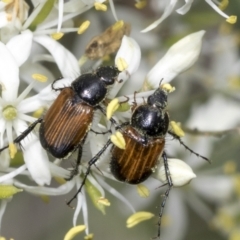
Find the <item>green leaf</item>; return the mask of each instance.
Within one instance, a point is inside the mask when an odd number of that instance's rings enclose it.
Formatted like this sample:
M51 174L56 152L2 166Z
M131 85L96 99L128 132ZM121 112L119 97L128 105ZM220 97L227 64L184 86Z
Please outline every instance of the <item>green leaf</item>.
M105 206L102 204L98 203L98 201L102 196L100 192L90 181L86 180L85 186L86 190L90 197L95 207L99 210L104 214L105 214Z
M30 30L33 31L36 29L38 25L42 23L47 17L51 11L54 6L54 4L56 0L47 0L43 6L39 13L32 22L29 27Z

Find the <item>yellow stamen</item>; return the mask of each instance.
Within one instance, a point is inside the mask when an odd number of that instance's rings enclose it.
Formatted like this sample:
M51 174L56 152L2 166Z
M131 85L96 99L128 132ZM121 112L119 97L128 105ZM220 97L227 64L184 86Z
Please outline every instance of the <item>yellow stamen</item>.
M106 206L110 206L111 204L108 199L102 197L100 198L99 198L98 202L97 200L98 203L103 205Z
M64 238L64 240L71 240L78 234L82 232L86 229L86 226L84 225L78 225L78 226L71 228L67 233Z
M180 137L183 137L185 134L183 130L181 128L181 124L179 123L174 122L176 121L171 121L170 124L170 126L175 134Z
M237 21L237 16L235 15L231 15L233 16L228 16L230 17L226 19L227 22L231 24L235 24Z
M58 177L54 177L55 181L60 184L61 184L61 185L66 183L66 180L64 178Z
M124 138L121 132L117 131L114 136L114 133L113 136L112 134L110 138L113 144L117 146L117 147L121 149L125 149L126 145L125 139Z
M2 0L2 2L8 4L13 2L13 0Z
M24 190L14 187L16 186L10 185L0 185L0 199L4 199L12 197L13 195L19 192L21 192Z
M164 83L166 84L162 84L160 87L164 90L165 90L169 93L173 92L174 90L175 92L175 87L174 87L168 83Z
M142 0L138 1L136 4L135 2L135 7L138 9L142 9L146 7L147 3L147 1L145 0Z
M113 32L114 31L119 30L122 28L123 28L124 24L124 21L122 20L117 21L112 27Z
M32 74L32 78L35 80L39 81L40 82L46 82L48 80L47 76L40 74L35 73L37 74Z
M97 11L107 11L107 6L104 4L97 2L96 3L95 1L94 6Z
M126 61L124 61L126 60L120 57L116 60L116 64L119 71L125 71L123 70L127 69L128 65Z
M232 174L236 172L237 170L237 166L235 162L233 161L227 161L223 166L223 172L226 174Z
M130 228L134 226L143 221L150 219L155 215L149 212L138 212L136 213L135 213L128 218L126 224L127 224L127 228Z
M229 3L229 1L227 0L222 0L219 4L219 6L218 6L221 10L225 10Z
M145 198L149 197L150 193L149 189L144 185L142 184L138 184L137 187L137 191L140 197Z
M80 26L78 29L77 33L80 34L84 33L88 28L90 25L90 21L86 20L88 21L84 21Z
M93 240L94 234L89 234L85 236L84 239L85 240Z
M62 38L64 34L65 33L59 32L55 33L54 33L50 35L53 39L58 40Z
M40 195L40 197L44 203L49 203L50 201L50 197L46 195Z
M42 107L41 107L33 113L33 117L38 118L41 116L42 116L43 112L44 112L44 108Z
M120 106L118 98L113 98L115 99L111 100L112 101L108 104L106 112L106 116L108 120L111 118L114 113L119 107Z
M9 148L10 158L13 159L14 158L16 153L17 153L17 149L15 144L13 143L9 143Z
M228 240L239 240L240 238L240 230L236 228L236 229L231 232L229 238L228 236Z

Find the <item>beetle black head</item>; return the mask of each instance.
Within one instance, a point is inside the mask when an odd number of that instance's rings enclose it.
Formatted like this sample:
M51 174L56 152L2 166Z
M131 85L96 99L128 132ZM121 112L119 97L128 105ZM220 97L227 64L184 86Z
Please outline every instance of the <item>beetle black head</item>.
M102 81L107 85L111 85L114 84L115 81L120 72L116 67L112 66L101 66L103 67L99 67L96 71L96 74L101 80Z
M168 91L160 86L159 87L153 94L148 97L147 101L148 105L149 105L162 109L166 108L167 104Z

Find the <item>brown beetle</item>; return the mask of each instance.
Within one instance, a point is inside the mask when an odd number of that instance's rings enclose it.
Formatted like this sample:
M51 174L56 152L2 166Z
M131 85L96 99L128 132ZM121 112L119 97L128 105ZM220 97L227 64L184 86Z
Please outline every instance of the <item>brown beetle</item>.
M33 123L19 136L14 141L14 143L20 143L34 128L39 123L41 123L39 134L41 145L56 158L64 158L77 149L78 149L78 155L76 165L73 174L70 178L76 173L81 160L82 150L83 145L92 123L95 109L98 109L105 114L105 112L100 105L105 98L107 94L109 86L113 85L120 71L116 67L110 66L105 66L103 67L99 67L94 73L87 73L80 76L74 81L72 83L70 87L66 87L59 89L54 89L53 82L52 89L61 91L57 98L45 114L45 116L40 118ZM0 152L9 147L8 145L0 149Z
M165 173L168 187L161 205L161 209L159 214L158 229L158 238L160 235L160 231L161 219L168 195L173 185L168 165L167 156L164 150L165 142L165 137L168 132L171 135L176 139L187 149L198 156L208 160L208 159L196 153L186 146L178 136L168 129L169 125L169 116L165 106L167 106L168 88L165 88L163 84L151 95L147 98L147 102L141 105L135 106L130 121L116 127L116 129L120 131L125 141L125 147L123 148L113 145L111 150L110 167L110 171L117 180L131 184L138 184L146 180L151 175L158 163L159 158L162 157L164 162ZM71 200L67 202L68 206L77 196L77 195L81 190L84 184L92 166L112 143L110 139L109 139L102 149L88 162L89 165L86 172L81 186L78 191Z

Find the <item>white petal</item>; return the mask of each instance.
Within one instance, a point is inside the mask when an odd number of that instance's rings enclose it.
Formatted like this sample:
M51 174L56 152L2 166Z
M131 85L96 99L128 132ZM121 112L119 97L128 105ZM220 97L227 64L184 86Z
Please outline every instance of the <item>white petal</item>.
M129 75L133 74L138 68L140 63L141 57L141 51L139 46L137 42L132 38L125 35L122 39L121 45L119 49L115 58L115 65L117 65L117 62L119 58L120 58L124 59L127 64L128 67L124 70L127 71Z
M2 28L8 24L9 22L7 19L7 13L4 11L0 13L0 28Z
M1 42L0 43L0 65L1 69L0 74L0 83L2 86L2 97L5 101L9 101L10 102L16 99L18 90L19 82L19 69L16 61L13 56L5 45Z
M60 186L55 188L45 187L31 186L23 184L17 181L14 181L14 185L20 188L22 188L26 191L37 195L47 195L52 196L63 195L71 191L75 184L75 181L68 181L64 184Z
M116 82L109 92L108 95L109 98L114 98L119 90L123 85L124 81L125 81L135 72L136 72L139 66L141 58L141 52L140 48L138 44L134 39L130 37L124 36L120 47L115 58L115 63L116 67L118 64L118 60L122 58L127 66L127 67L124 71L119 74L118 79L123 81L120 83Z
M35 135L35 134L31 133L21 141L21 145L23 146L23 152L24 160L31 175L35 182L40 185L49 184L50 184L51 179L51 175L50 173L48 157L45 150L44 151L39 141ZM14 128L18 136L19 135L23 132L23 131L27 129L27 124L24 122L20 120L14 122Z
M236 127L240 120L240 111L239 104L225 98L221 96L214 96L205 104L198 106L194 106L191 115L191 117L186 125L193 129L196 128L200 130L209 131L207 130L214 131L219 131L226 130L231 128Z
M7 203L10 201L8 200L1 200L0 205L0 229L1 231L2 219L2 218L6 209Z
M176 10L176 12L183 15L187 13L190 9L193 2L193 0L184 0L187 2L182 7Z
M35 36L33 41L37 42L47 49L53 56L59 69L61 72L63 77L69 77L73 79L80 75L80 70L78 62L74 55L58 42L47 36Z
M155 28L164 20L171 14L178 0L171 0L168 6L166 7L164 12L162 16L158 20L154 22L146 28L140 32L143 32L144 33L149 31Z
M229 200L232 196L234 192L234 181L232 177L220 175L221 176L203 176L199 177L194 181L193 182L191 186L195 189L196 192L206 199L213 202L225 202Z
M191 168L191 167L181 160L177 159L172 159L168 158L168 165L171 177L174 187L178 187L183 186L189 183L192 179L196 177L196 176ZM165 183L166 181L165 166L164 168L163 160L162 160L158 170L156 173L155 177Z
M7 47L14 57L19 67L27 60L30 54L31 49L32 45L33 34L32 33L30 30L25 30L27 31L23 31L22 34L16 36L10 39L8 43L6 45Z
M30 97L28 98L23 100L19 103L18 108L17 108L19 112L23 113L27 113L36 111L37 110L44 105L44 102L39 99L38 96L34 95L36 96Z
M169 82L175 77L182 72L186 70L192 66L197 60L200 53L202 42L202 38L205 32L204 30L191 34L183 38L176 43L172 46L161 60L151 69L147 76L147 81L153 88L157 88L161 79L163 79L164 83Z

